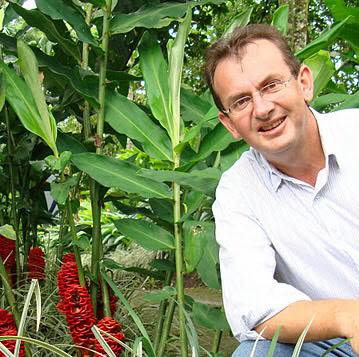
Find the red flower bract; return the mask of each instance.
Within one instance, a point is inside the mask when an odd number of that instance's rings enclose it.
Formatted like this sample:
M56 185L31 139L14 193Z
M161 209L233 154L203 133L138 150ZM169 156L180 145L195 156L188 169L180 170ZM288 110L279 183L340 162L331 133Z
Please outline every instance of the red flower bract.
M32 279L44 280L45 279L45 275L44 271L45 267L45 263L44 252L39 247L35 247L31 249L30 249L29 253L28 260L29 278Z
M16 260L15 241L7 238L1 235L0 236L0 255L2 259L6 269L10 274L13 268L15 268L16 262Z
M16 336L17 334L17 329L12 315L8 311L1 309L0 310L0 336ZM12 352L14 352L16 341L14 340L3 340L5 341L1 341L4 345L6 347ZM24 345L25 344L21 343L19 356L24 357L25 355ZM4 354L0 352L0 357L6 357L5 354Z
M125 335L121 331L122 325L111 317L105 317L98 322L97 327L103 331L107 332L115 338L121 341L125 339ZM121 356L121 352L123 348L119 343L107 336L103 335L103 337L115 354L117 356ZM105 354L104 350L98 341L96 339L96 350L97 352Z

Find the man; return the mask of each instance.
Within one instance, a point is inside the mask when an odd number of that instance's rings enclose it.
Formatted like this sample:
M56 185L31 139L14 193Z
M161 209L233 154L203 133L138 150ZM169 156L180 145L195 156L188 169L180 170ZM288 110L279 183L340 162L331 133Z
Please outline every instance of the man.
M258 342L255 356L266 356L272 338L279 326L282 326L276 351L277 356L291 356L297 339L313 318L306 340L302 349L301 356L321 356L324 351L342 338L352 338L351 344L344 344L333 356L355 356L359 351L359 209L357 136L359 125L359 110L353 109L320 115L308 106L313 96L313 78L309 68L299 63L280 34L272 27L265 25L251 25L235 30L229 38L221 39L207 50L206 78L219 110L219 119L236 140L242 138L252 147L221 177L213 210L216 222L216 237L219 244L224 305L229 323L235 336L242 342L233 356L249 356L259 332L265 338Z

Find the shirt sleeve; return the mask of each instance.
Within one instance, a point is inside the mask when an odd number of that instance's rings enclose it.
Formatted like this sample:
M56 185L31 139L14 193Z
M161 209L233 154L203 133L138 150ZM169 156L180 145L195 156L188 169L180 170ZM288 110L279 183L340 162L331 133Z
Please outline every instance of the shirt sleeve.
M216 226L216 238L219 245L219 253L223 295L223 299L226 315L234 335L239 341L255 339L259 336L253 328L275 315L292 303L302 300L311 300L308 296L290 285L279 282L274 278L276 264L275 251L263 227L250 209L249 205L244 201L235 185L227 180L222 180L216 192L216 200L213 207Z

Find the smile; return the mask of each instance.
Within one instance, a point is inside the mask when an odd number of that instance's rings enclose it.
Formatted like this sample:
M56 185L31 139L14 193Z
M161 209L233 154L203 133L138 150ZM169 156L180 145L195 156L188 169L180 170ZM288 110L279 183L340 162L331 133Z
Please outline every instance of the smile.
M266 132L272 130L276 128L284 122L285 118L282 118L274 122L269 125L261 127L259 130L261 132Z

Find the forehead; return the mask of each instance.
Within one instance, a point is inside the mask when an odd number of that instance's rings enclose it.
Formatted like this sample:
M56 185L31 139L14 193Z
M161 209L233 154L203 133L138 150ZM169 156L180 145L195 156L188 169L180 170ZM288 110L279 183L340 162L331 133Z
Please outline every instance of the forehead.
M236 67L236 72L239 72L244 75L249 75L254 80L255 80L272 73L277 74L290 71L283 57L282 53L274 43L264 39L259 39L250 43L240 50L238 56L226 57L219 62L214 73L214 86L216 83L216 77L227 69L233 71L233 66Z

